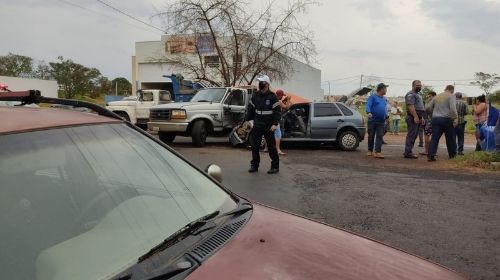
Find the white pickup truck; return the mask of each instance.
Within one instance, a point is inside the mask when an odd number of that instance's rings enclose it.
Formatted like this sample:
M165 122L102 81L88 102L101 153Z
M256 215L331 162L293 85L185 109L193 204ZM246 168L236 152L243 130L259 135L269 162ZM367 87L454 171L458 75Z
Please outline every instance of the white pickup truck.
M173 103L161 105L153 106L150 111L150 122L148 122L148 130L158 132L159 139L167 143L174 141L176 136L191 136L193 144L198 147L204 146L208 136L228 136L232 129L242 122L244 118L246 110L246 106L250 98L250 93L246 89L236 88L223 88L206 88L199 90L195 96L188 102Z
M114 112L134 124L140 126L145 127L149 120L150 108L156 105L169 103L172 102L172 96L170 92L166 90L138 90L136 96L125 97L122 101L113 101L106 104L106 108Z

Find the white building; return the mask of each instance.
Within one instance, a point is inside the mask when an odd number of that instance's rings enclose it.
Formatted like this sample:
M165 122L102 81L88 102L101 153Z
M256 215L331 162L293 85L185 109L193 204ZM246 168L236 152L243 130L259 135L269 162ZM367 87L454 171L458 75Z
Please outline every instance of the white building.
M43 96L47 97L58 98L58 86L57 81L53 80L46 80L27 78L10 77L6 76L0 76L0 83L8 85L8 89L12 91L22 91L35 89L40 91Z
M134 92L138 89L168 89L167 85L171 80L162 76L167 75L180 73L187 79L192 79L195 77L189 77L185 71L164 60L174 53L178 56L181 53L190 59L200 59L194 50L196 42L194 38L184 37L179 46L179 38L172 42L173 36L163 35L160 41L154 41L136 42L135 47L135 56L132 57L132 83ZM321 88L321 70L296 60L292 60L293 70L289 75L288 79L282 83L276 81L272 82L272 89L282 89L286 92L291 92L311 100L323 101L323 91ZM204 62L208 65L213 64L216 68L219 59L215 52L211 51L205 51L203 55ZM213 73L209 73L210 77L218 77L216 69L213 69Z

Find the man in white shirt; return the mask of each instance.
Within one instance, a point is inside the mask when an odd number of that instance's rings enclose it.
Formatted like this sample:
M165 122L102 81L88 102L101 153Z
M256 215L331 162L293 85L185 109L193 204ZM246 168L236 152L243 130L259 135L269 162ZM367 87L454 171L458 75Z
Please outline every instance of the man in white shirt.
M401 118L402 112L402 108L399 106L397 101L394 101L390 111L392 122L391 128L392 126L392 132L394 135L398 135L399 133L399 125Z

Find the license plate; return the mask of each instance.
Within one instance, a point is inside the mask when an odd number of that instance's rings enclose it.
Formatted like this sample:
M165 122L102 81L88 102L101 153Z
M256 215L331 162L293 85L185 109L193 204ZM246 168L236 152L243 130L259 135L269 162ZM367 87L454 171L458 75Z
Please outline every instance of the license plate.
M152 130L157 132L161 130L160 129L159 127L153 127Z

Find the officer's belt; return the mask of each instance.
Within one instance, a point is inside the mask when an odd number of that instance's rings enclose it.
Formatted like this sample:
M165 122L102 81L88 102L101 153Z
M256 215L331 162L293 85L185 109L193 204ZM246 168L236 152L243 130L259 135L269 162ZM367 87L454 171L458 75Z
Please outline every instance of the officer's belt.
M255 110L256 114L261 115L272 115L273 113L273 111L271 110L262 111L256 110L256 112Z

